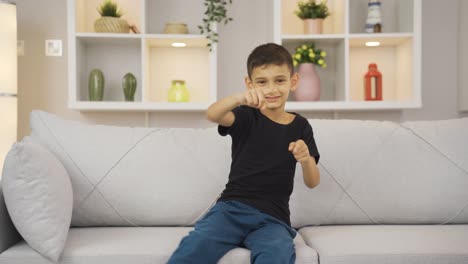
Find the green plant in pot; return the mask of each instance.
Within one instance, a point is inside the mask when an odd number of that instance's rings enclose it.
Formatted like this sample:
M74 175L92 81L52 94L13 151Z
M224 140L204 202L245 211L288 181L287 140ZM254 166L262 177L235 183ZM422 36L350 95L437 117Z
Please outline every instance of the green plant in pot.
M111 0L104 0L101 4L97 9L101 17L95 21L94 26L95 32L120 33L129 33L130 27L127 21L121 18L122 12L117 3Z
M327 0L321 0L320 2L316 0L308 0L306 1L302 1L298 2L298 9L294 12L298 17L304 21L304 34L321 34L323 30L323 20L330 15L327 5Z
M326 61L325 63L325 58L327 54L323 49L317 48L316 47L314 43L309 43L311 44L303 44L297 47L296 48L294 54L292 55L293 59L293 64L296 68L296 66L300 66L300 64L307 63L312 63L322 68L326 68L327 66Z
M204 14L203 20L203 24L198 26L200 33L205 35L208 40L208 44L207 45L211 51L214 43L218 43L218 33L214 30L213 25L216 23L222 23L225 25L234 19L227 15L227 5L232 4L232 0L204 0L204 4L206 8Z
M314 43L304 44L297 47L293 55L293 63L297 70L299 77L299 81L293 94L297 102L298 101L316 101L320 100L321 90L321 82L319 74L316 68L317 66L321 68L326 68L327 66L325 59L327 53L322 49L316 47Z

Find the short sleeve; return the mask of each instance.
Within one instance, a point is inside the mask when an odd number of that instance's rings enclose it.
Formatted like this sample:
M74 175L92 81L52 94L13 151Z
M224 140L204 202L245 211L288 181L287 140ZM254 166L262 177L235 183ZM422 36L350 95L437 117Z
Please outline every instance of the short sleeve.
M312 126L310 124L306 119L305 122L305 128L303 129L303 133L302 137L304 141L307 145L309 150L309 154L313 157L315 158L316 164L318 164L320 157L320 155L318 151L314 137L313 132Z
M244 131L250 126L253 119L253 112L250 107L246 106L241 106L234 108L232 111L235 117L235 119L233 123L230 127L226 127L221 125L218 125L218 133L222 136L230 135L233 136L237 136L242 132Z

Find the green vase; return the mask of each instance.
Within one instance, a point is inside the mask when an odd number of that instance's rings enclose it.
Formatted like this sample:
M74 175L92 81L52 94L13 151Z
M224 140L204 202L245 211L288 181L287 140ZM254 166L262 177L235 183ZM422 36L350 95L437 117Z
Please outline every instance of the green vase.
M189 94L188 90L185 85L185 81L181 80L173 80L171 86L169 90L168 99L169 102L188 102L189 100Z
M137 85L137 81L135 77L132 73L128 73L123 77L122 84L125 100L126 101L134 101L134 97Z
M88 89L89 95L89 100L92 101L102 101L103 99L104 87L105 81L104 76L101 70L97 69L94 69L90 72L89 77Z

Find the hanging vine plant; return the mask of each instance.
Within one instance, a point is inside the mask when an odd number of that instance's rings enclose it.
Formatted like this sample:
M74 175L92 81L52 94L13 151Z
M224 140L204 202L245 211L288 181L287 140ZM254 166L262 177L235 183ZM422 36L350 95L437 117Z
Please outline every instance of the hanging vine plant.
M204 0L204 4L206 8L203 19L203 24L198 26L200 32L206 36L208 40L208 44L207 45L211 52L213 44L218 42L218 33L213 30L212 26L213 22L219 23L223 23L225 26L229 22L233 20L233 18L227 15L227 8L228 4L232 4L232 0Z

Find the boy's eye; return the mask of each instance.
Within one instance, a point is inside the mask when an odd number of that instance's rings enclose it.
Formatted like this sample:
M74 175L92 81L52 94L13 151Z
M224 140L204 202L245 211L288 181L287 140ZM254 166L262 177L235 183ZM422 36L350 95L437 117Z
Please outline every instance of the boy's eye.
M260 84L264 84L267 82L263 80L260 80L255 83Z
M281 79L277 80L278 83L282 83L286 81L287 80Z

